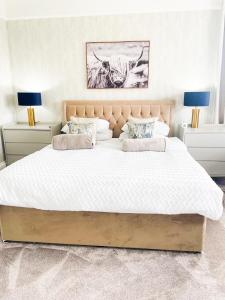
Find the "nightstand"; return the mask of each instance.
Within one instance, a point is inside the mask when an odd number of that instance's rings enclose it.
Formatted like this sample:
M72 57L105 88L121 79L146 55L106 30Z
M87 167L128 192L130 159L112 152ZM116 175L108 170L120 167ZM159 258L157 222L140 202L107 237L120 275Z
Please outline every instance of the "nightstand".
M215 177L225 177L225 125L221 124L218 125L214 124L209 125L204 125L198 128L194 128L188 127L186 128L180 127L180 138L187 146L188 150L195 160L199 162L203 166L210 176Z
M18 160L32 153L41 149L51 143L52 137L60 133L61 127L61 123L48 124L42 123L36 125L31 128L28 124L19 123L15 124L10 124L3 126L2 130L3 134L3 139L7 166Z

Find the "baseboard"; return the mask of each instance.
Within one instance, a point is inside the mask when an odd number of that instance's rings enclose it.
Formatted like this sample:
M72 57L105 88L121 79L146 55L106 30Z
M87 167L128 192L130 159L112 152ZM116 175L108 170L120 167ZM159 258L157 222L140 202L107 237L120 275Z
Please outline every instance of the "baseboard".
M6 167L6 165L5 161L1 162L0 163L0 170L1 170Z

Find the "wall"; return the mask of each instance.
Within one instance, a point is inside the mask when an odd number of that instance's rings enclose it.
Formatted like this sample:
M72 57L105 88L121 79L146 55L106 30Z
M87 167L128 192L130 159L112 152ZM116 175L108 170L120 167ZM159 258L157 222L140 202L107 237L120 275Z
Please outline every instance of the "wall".
M219 115L219 119L220 123L225 123L225 29L224 32L224 39L223 43L222 58L222 66L221 76L220 93L220 98Z
M6 13L5 0L0 0L0 18L6 18Z
M207 89L211 90L212 94L210 109L202 109L201 121L214 122L214 112L217 93L220 44L221 23L222 13L218 10L203 10L205 11L175 12L161 12L149 14L116 16L56 18L23 20L12 20L8 22L8 29L11 54L11 60L15 89L19 90L42 91L44 106L38 110L38 118L42 121L51 121L60 120L62 116L62 99L166 99L171 98L177 100L177 108L176 125L182 121L190 121L191 114L190 109L182 107L182 99L183 91ZM116 40L150 40L151 44L150 55L150 89L110 90L86 90L85 41L112 41ZM24 109L18 108L18 121L26 120L26 113Z
M50 17L63 16L76 16L99 15L112 14L110 15L125 13L146 13L158 11L179 11L213 9L221 9L223 0L156 0L115 0L111 1L99 0L84 0L80 1L68 0L47 0L43 1L37 0L7 0L6 3L7 13L7 17L11 19L18 18Z
M7 33L6 22L4 18L0 16L0 126L8 122L12 121L14 114L15 108L14 108L11 77L10 66L10 57L9 53ZM2 146L1 135L0 136L0 169L4 159ZM2 9L4 3L0 1L0 8ZM1 16L3 16L3 13L1 9Z

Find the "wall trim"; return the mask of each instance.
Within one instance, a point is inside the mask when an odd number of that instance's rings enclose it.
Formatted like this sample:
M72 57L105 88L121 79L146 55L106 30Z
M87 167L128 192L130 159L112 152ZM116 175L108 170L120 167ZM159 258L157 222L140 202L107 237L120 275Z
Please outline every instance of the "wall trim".
M0 162L0 170L4 169L6 166L6 162L4 161L2 162Z

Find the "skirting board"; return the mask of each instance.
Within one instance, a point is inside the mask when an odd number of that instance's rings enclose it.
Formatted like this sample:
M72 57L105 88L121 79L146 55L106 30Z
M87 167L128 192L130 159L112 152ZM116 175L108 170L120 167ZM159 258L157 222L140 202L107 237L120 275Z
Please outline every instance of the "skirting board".
M104 213L96 212L74 212L46 211L28 208L22 208L6 206L0 206L0 219L2 239L6 241L15 241L47 243L97 246L133 248L185 251L202 252L203 240L205 229L205 217L196 214L188 215L161 215L139 214Z
M0 170L4 169L6 166L6 165L5 161L1 162L0 163Z

